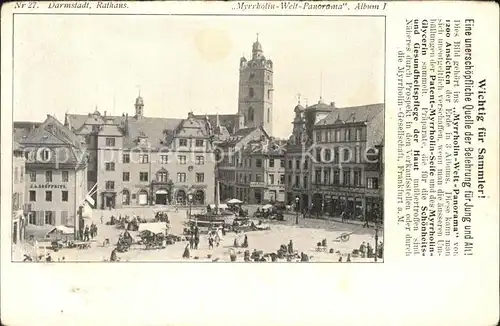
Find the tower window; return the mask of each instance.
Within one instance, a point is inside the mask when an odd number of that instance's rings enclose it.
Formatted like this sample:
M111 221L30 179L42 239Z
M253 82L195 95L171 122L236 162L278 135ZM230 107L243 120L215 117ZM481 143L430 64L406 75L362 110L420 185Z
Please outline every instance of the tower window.
M251 88L249 90L249 97L252 98L254 97L254 90L255 89Z
M253 122L254 118L254 110L251 106L248 110L248 120L251 122Z
M270 99L271 95L271 90L268 90L267 93L267 99Z
M267 121L269 124L270 120L271 111L269 107L267 110Z

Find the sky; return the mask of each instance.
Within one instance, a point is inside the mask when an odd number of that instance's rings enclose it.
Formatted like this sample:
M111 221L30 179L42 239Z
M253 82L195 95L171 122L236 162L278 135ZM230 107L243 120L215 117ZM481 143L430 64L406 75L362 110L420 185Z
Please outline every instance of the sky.
M326 103L335 102L338 107L380 103L384 102L384 19L377 17L325 17L137 16L66 16L17 15L15 19L14 46L14 121L43 121L48 113L63 121L65 112L85 114L98 110L112 115L134 114L134 103L139 91L144 100L144 115L160 117L186 117L191 110L196 114L236 113L238 100L239 59L243 54L249 59L257 32L266 57L274 61L273 137L286 137L291 133L294 108L301 93L301 104L315 104L322 97Z

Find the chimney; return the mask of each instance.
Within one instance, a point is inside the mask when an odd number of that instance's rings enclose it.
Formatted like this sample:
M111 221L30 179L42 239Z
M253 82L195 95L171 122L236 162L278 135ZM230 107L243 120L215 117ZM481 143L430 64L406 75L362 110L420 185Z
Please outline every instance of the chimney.
M331 102L330 106L333 108L335 108L335 102Z
M104 112L104 117L106 117L107 113L106 109Z

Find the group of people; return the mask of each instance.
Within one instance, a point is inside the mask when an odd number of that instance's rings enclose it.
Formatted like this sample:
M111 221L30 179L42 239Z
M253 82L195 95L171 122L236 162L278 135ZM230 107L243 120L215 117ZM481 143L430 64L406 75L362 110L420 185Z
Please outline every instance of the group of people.
M189 248L192 249L196 249L197 251L199 244L200 240L199 233L199 229L197 226L193 226L191 229L190 235L189 238Z
M375 249L373 248L369 242L368 243L362 242L362 243L359 248L359 252L361 257L364 258L373 258L376 254L378 258L383 258L383 243L384 242L380 241L377 248L377 252L375 253Z
M94 239L97 236L98 230L97 224L96 226L93 221L89 228L89 225L86 225L84 230L79 229L80 234L80 238L84 241L90 241L90 239Z
M245 233L244 239L241 245L240 244L238 238L235 238L233 245L233 247L235 247L248 248L249 246L248 241L248 237Z

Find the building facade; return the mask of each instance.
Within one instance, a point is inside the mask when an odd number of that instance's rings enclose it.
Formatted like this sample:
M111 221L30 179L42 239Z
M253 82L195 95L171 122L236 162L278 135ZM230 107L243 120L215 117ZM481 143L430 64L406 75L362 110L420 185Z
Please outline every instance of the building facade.
M241 130L225 141L218 144L218 164L217 169L220 182L221 201L233 198L239 199L250 204L260 204L269 202L284 201L285 197L284 166L284 154L283 143L270 137L261 126Z
M26 222L24 214L25 200L25 161L26 161L23 150L18 142L14 141L13 144L13 170L12 183L13 187L12 204L13 219L12 224L12 242L17 243L25 239L25 224Z
M98 208L142 206L148 205L187 204L189 195L192 195L193 205L203 205L213 202L215 189L215 163L213 143L215 132L207 117L198 119L192 112L186 119L170 119L144 116L144 100L139 96L135 103L135 115L131 117L126 114L115 116L102 115L97 111L87 116L75 115L67 115L65 123L76 133L85 137L90 153L89 188L97 184L95 198Z
M40 226L49 225L55 226L60 225L77 228L78 211L87 193L87 159L83 140L74 134L53 117L49 115L45 121L27 131L17 140L23 150L25 157L25 182L24 199L27 224Z
M312 156L311 152L314 146L314 125L331 113L333 103L329 105L325 104L321 98L317 104L304 108L299 102L294 109L295 117L294 115L292 135L289 137L285 158L286 200L289 205L293 205L296 210L301 210L308 209L311 205Z
M383 181L384 105L380 104L343 108L337 108L334 103L327 105L320 100L318 104L304 108L298 105L295 109L294 130L290 138L286 155L287 167L286 173L288 203L299 198L300 209L307 209L313 213L338 216L343 212L353 217L373 219L383 217Z

